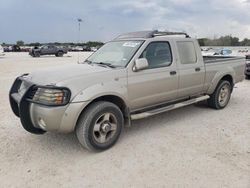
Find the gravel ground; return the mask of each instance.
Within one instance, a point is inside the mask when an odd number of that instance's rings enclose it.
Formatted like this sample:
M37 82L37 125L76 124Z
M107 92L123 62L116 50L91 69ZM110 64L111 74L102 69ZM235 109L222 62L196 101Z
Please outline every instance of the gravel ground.
M11 111L8 101L8 91L15 77L23 73L30 72L44 67L61 65L77 62L77 53L70 53L63 57L57 58L53 56L49 57L33 58L29 57L27 53L7 53L5 57L0 57L0 187L82 187L186 187L230 187L235 188L250 187L250 80L246 80L236 86L229 105L223 110L218 111L208 108L204 104L194 105L162 114L151 118L133 122L133 126L125 129L124 133L119 141L113 148L101 153L94 153L81 148L74 134L67 135L52 133L48 133L44 135L32 135L23 129L19 120ZM80 53L80 59L86 58L90 53Z

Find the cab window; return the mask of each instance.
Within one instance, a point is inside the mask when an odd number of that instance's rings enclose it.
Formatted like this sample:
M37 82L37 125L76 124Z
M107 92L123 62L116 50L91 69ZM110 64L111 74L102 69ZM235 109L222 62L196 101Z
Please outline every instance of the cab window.
M172 56L170 46L168 42L151 42L146 48L139 58L146 58L149 64L149 68L156 68L170 66L172 62Z
M191 41L178 41L177 44L178 51L180 58L181 65L182 64L193 64L197 62L197 57L194 45L195 44Z

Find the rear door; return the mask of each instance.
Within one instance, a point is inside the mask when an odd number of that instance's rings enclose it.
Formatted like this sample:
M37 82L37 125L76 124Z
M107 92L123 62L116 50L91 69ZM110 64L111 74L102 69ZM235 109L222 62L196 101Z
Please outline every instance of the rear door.
M204 92L203 89L205 78L205 69L203 59L200 52L198 51L200 48L197 42L193 40L187 39L176 40L176 44L179 57L178 59L179 79L179 87L178 96L180 97L184 97L193 96Z

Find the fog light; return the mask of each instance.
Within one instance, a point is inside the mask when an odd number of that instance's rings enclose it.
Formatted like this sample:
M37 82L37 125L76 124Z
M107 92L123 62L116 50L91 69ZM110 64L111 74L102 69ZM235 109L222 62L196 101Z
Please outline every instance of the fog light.
M39 124L40 128L45 129L46 128L46 124L44 120L40 117L38 119L38 126Z

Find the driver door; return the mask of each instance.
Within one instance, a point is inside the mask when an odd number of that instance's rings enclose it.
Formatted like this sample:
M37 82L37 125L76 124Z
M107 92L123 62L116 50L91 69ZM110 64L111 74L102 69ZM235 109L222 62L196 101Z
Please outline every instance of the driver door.
M50 54L49 53L49 51L48 46L43 46L41 49L41 54L46 55Z
M146 58L150 66L146 69L135 72L132 71L128 73L128 96L130 103L131 111L136 110L169 101L176 99L178 90L178 73L175 60L172 55L171 47L168 41L158 41L149 43L145 49L142 53L139 58Z

